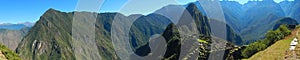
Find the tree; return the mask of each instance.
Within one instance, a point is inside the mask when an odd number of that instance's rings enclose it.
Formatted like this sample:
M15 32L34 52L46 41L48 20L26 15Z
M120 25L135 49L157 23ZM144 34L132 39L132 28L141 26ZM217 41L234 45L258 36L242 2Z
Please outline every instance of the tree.
M287 25L282 25L277 29L275 31L271 30L266 33L266 35L265 39L257 41L257 42L252 43L248 46L246 46L246 48L242 50L242 52L241 56L245 57L243 58L248 58L250 57L257 52L261 51L265 49L269 46L276 42L277 41L284 38L286 36L292 33L291 32L286 26Z
M282 31L280 32L283 33L284 36L286 36L290 34L291 34L291 29L290 31L287 27L287 25L281 25L278 30Z
M269 40L270 40L271 44L275 42L274 41L278 38L276 37L277 33L274 31L268 31L266 35L266 39Z

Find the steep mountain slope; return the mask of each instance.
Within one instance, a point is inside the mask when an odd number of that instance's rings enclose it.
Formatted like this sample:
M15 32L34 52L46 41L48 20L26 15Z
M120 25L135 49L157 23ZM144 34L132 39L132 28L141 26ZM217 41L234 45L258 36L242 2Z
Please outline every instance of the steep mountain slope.
M237 33L241 31L241 29L243 26L244 25L239 22L243 22L239 19L243 18L240 16L243 16L244 12L242 8L243 5L239 4L238 2L232 1L222 1L220 2L223 10L226 21L226 22L229 26L233 28L233 31L237 32Z
M199 9L198 11L198 8L196 4L192 3L188 5L186 9L190 14L194 20L197 27L197 29L199 32L199 34L202 34L206 36L210 36L211 32L210 31L211 28L209 24L209 18L208 18L201 13Z
M11 50L15 50L17 47L22 38L25 36L30 28L24 28L20 30L14 30L0 29L0 43L2 43L6 46L10 48Z
M260 30L262 31L256 31L256 33L250 33L252 31L249 31L250 29L248 31L245 31L244 36L241 37L246 41L244 43L248 44L249 43L253 42L261 38L263 38L265 33L269 30L273 30L277 28L281 25L283 24L292 25L298 25L298 24L295 19L285 17L285 18L276 19L275 21L270 21L270 23L261 25L259 25L260 27L254 29ZM258 35L258 34L262 34L263 35ZM257 36L252 36L255 35ZM245 32L249 32L247 33Z
M265 1L250 1L242 5L238 3L229 1L222 1L221 4L226 20L227 24L234 29L232 30L243 37L242 38L246 44L254 40L257 40L265 36L263 36L266 32L267 31L271 29L275 23L274 22L281 18L288 17L295 18L290 15L298 15L296 14L290 14L296 7L296 6L292 5L298 3L295 1L290 2L284 1L280 3L275 3L275 2L271 0ZM252 32L256 32L257 33L252 33Z
M33 26L26 37L23 38L16 51L19 55L20 53L22 59L28 60L37 59L35 60L60 59L76 59L75 55L74 46L72 44L74 40L72 40L72 22L71 24L74 14L74 12L71 12L67 13L58 11L53 9L49 9L49 10L45 12L38 22ZM118 58L115 51L113 48L112 42L110 37L111 25L115 17L119 19L125 20L129 20L133 18L138 17L130 29L129 37L131 35L130 42L134 52L135 51L141 47L145 45L148 45L148 41L151 36L155 34L163 34L165 30L170 23L170 20L167 18L158 14L150 14L146 16L141 15L137 15L125 16L121 14L117 13L99 13L101 14L97 14L97 18L95 26L95 40L97 47L98 51L92 51L99 54L102 58L102 59L115 60L119 60L119 56ZM194 29L201 31L198 33L201 34L208 36L210 35L210 28L208 22L208 18L202 15L201 14L195 4L191 4L187 9L195 21L196 23L197 28ZM165 57L168 58L174 53L178 54L180 52L169 51ZM178 44L172 44L169 46L175 48L180 48ZM75 12L77 13L90 13L88 12ZM169 38L170 36L165 35L166 38ZM143 49L147 49L147 47L145 48L141 48ZM137 51L136 54L140 54ZM182 19L181 21L185 20L186 19ZM85 52L87 51L82 51Z
M178 43L178 41L183 41L187 37L191 36L178 36L177 28L174 27L174 25L168 25L172 22L166 17L155 13L144 16L145 15L135 15L125 16L119 13L100 13L96 14L97 18L95 26L95 40L92 41L96 43L97 51L82 51L85 52L92 52L100 55L102 59L107 60L120 60L115 51L113 45L111 38L111 28L112 22L115 18L123 20L131 20L137 18L133 24L130 29L129 36L131 47L135 53L139 55L144 56L151 52L147 46L149 46L148 42L151 36L155 34L161 34L165 38L167 38L168 44L167 51L163 58L170 59L179 59L179 54L181 43ZM16 51L23 59L28 60L36 60L59 59L69 59L73 60L76 59L74 47L73 43L74 41L72 37L72 24L74 17L73 17L75 13L91 13L89 12L71 12L67 13L58 11L53 9L49 9L31 29L27 35L23 39L19 45ZM297 24L294 19L285 18L278 20L284 16L284 14L279 5L272 2L251 2L244 6L240 5L235 2L221 2L222 4L226 20L226 40L233 44L240 45L244 44L241 42L249 43L262 37L266 31L276 28L276 25L281 24ZM189 4L185 6L187 11L195 22L195 26L198 28L191 28L190 30L195 30L200 31L197 33L193 33L197 36L211 37L209 22L213 22L217 21L206 17L203 9L196 4ZM186 23L186 19L187 18L183 17L188 15L182 15L178 25ZM173 9L169 9L170 10L175 10L179 6L169 6ZM238 9L230 8L232 4L235 7L239 7ZM194 46L191 50L197 49ZM169 10L168 9L168 5L167 7L162 8ZM167 12L163 10L159 12ZM89 20L87 18L82 20ZM224 23L223 21L218 23ZM198 41L196 39L192 41ZM266 10L263 8L267 8Z
M180 38L181 38L178 30L174 24L170 24L166 29L164 33L162 35L165 37L166 41L167 42L168 42L166 53L165 52L164 58L169 59L179 59L181 47Z
M284 12L285 14L285 16L291 16L291 11L292 13L293 6L295 3L291 1L283 1L279 3L279 4Z
M49 10L45 12L38 22L32 28L27 35L18 46L17 53L19 53L23 59L27 60L36 59L40 60L40 59L44 60L45 59L75 59L74 53L75 53L72 47L77 47L72 45L72 41L75 41L71 39L72 29L72 21L74 13L73 12L69 13L60 12L53 9L49 9ZM96 14L98 15L95 26L96 30L95 37L96 35L95 40L99 54L102 56L102 59L107 59L109 60L114 59L119 59L116 55L113 49L112 43L110 38L110 34L111 24L113 20L116 15L121 15L117 17L123 20L128 20L136 16L123 16L122 14L116 13L102 13L100 14ZM169 20L162 16L154 14L149 14L151 15L144 16L140 16L136 21L131 30L132 40L132 44L133 48L136 48L141 46L144 45L150 35L158 33L162 33L164 29L167 25ZM89 13L87 12L76 12L79 13Z
M271 0L267 0L265 1L249 1L249 2L242 5L237 2L233 1L221 1L220 4L222 7L226 21L226 25L227 23L232 29L232 31L241 36L245 43L246 42L250 42L254 40L257 40L265 36L262 36L269 30L274 26L271 25L275 24L273 22L277 20L285 17L289 17L297 20L295 21L298 21L299 20L297 15L300 15L296 12L299 11L299 1L284 1L280 3L277 3ZM169 5L167 6L166 6L161 9L157 10L159 12L166 11L166 10L174 12L178 11L176 9L180 9L180 5ZM200 3L197 1L198 2L193 2L198 8L198 9L204 17L206 14ZM181 6L188 7L188 3L187 5L183 5ZM252 32L256 32L257 33L252 33ZM177 11L173 11L173 10L175 10Z
M295 0L294 5L292 7L290 16L294 19L298 20L296 21L299 22L300 22L300 14L297 13L300 13L300 1L299 0Z
M162 34L165 29L166 28L169 23L170 25L170 20L167 18L158 14L149 14L151 15L143 16L139 17L133 24L133 26L131 28L129 35L131 35L131 39L130 39L132 43L133 44L131 44L133 48L136 48L142 45L144 45L148 42L150 37L155 34Z
M41 59L74 59L73 51L71 47L71 41L70 43L71 38L70 33L71 35L71 19L73 15L71 13L67 14L68 13L62 13L58 11L51 9L49 9L31 29L27 35L27 36L23 38L16 51L21 57L21 58L26 60Z
M235 29L231 27L235 27L237 30L238 28L237 26L240 24L236 24L233 23L238 23L238 21L231 21L233 20L229 21L223 22L216 20L207 18L205 15L202 15L205 13L201 12L201 9L203 8L197 8L200 7L198 2L194 3L196 4L189 4L187 8L187 10L192 14L190 15L194 17L198 30L199 31L203 33L199 33L202 34L204 34L206 36L210 36L211 32L206 30L210 30L211 26L210 28L209 22L213 22L215 24L226 24L226 38L225 40L234 44L241 45L242 45L242 40L240 36L235 30ZM221 2L225 4L226 3L237 3L235 2ZM223 9L229 11L233 9L234 8L230 8L226 9ZM227 12L229 13L236 14L236 16L240 16L236 13L232 12ZM230 24L234 24L234 25L228 25ZM217 28L219 27L215 27L213 28ZM236 6L235 4L232 5ZM193 5L195 6L190 6ZM200 15L200 19L199 17ZM222 25L221 27L223 27ZM202 32L203 30L204 32Z
M209 22L214 21L218 21L216 20L212 20L208 19L205 15L204 17L201 12L200 12L195 4L191 3L186 8L187 11L189 12L193 19L196 23L194 24L198 27L195 30L199 31L199 33L188 33L188 32L191 31L193 32L194 29L192 28L184 30L182 26L184 22L182 21L187 21L186 15L183 14L178 24L176 25L172 24L168 25L166 29L162 35L165 38L168 45L167 44L167 49L165 54L163 57L163 59L172 59L170 60L177 59L208 59L212 49L213 53L219 53L217 52L228 47L218 43L229 43L225 41L226 40L216 38L214 39L211 38L211 36ZM229 26L227 26L227 37L228 41L232 42L237 44L241 42L239 35L235 35L235 34ZM145 45L142 47L138 48L137 52L135 53L139 53L143 56L147 55L150 53L154 53L146 46L150 46L149 45ZM179 34L180 32L183 33L187 33L185 36L185 34ZM219 22L215 24L222 23L223 22ZM211 44L211 42L216 42L213 44ZM164 9L168 8L169 7L164 7ZM190 31L187 31L185 30L189 30ZM227 56L227 55L228 54L224 55ZM226 58L228 57L223 57ZM197 41L198 39L198 43Z
M295 26L299 24L296 20L288 17L284 17L286 18L283 18L276 20L274 26L273 24L272 30L274 30L280 27L280 25L284 24L289 25L291 25L287 27L294 28L295 28Z

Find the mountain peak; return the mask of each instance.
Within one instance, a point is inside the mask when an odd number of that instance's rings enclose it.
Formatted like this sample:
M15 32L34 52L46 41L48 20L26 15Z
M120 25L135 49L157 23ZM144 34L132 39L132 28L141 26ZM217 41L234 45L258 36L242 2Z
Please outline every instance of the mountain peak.
M200 13L201 14L197 7L197 5L193 3L192 3L188 4L189 5L185 8L191 13L189 14L199 14Z
M197 8L196 4L192 3L188 4L187 8Z
M61 16L65 15L65 12L62 12L58 10L56 10L52 8L49 9L41 16L39 21L37 23L40 21L46 21L46 20L53 21L59 21L55 19L58 18L63 18ZM66 19L62 19L60 20L64 20ZM51 18L53 19L48 19ZM46 22L42 22L44 23Z
M59 12L61 12L52 8L50 8L45 12L45 14L48 13Z

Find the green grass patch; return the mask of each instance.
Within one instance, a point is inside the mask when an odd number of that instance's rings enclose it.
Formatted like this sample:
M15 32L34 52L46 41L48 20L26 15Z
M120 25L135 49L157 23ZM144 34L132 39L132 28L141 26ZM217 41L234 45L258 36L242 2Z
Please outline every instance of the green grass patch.
M198 42L208 44L208 42L207 41L200 39L198 39L197 38Z
M0 50L5 56L8 60L21 60L19 56L14 52L4 45L3 46L0 42Z
M293 38L287 38L289 39L285 39L278 41L266 49L255 54L251 57L250 56L249 60L259 60L263 59L274 60L283 60L284 56L286 50L288 50L290 42L291 42Z

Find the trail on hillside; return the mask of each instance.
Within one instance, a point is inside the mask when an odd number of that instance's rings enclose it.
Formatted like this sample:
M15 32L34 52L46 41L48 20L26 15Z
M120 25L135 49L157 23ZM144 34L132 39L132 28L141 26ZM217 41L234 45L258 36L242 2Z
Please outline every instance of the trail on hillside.
M300 28L297 28L293 30L291 34L276 42L264 50L256 53L248 59L251 60L297 60L297 56L300 56L299 53L300 55L299 48L300 50L299 45L299 43L297 46L295 50L294 51L294 52L290 50L289 51L291 41L293 41L291 40L295 38L295 37L300 37L297 33L299 33L298 30L300 30ZM298 39L300 38L297 38Z
M298 44L297 43L295 50L287 50L285 54L285 60L300 60L300 54L299 56L300 52L300 45ZM291 35L286 38L290 38L293 37L298 39L298 41L300 36L299 35L299 30L300 28L299 28L295 31L297 32L293 32L292 35ZM295 35L294 36L294 34L295 34ZM299 41L298 42L299 44Z

